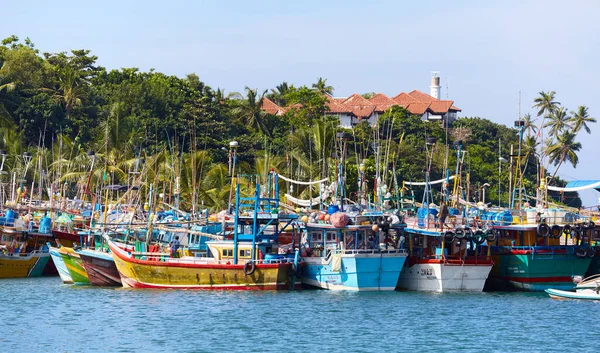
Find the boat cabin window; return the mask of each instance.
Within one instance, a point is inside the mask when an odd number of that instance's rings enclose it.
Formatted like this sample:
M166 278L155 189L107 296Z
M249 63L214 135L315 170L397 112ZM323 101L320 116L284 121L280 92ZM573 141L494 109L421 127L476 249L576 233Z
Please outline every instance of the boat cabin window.
M239 251L239 257L244 258L250 258L251 254L251 252L250 250L246 250L242 249L240 250Z
M322 232L312 232L312 241L315 242L319 242L323 240L323 237Z
M233 250L231 249L223 249L222 252L222 256L225 257L233 257Z
M330 242L335 241L336 241L337 235L337 233L335 232L326 232L326 241Z

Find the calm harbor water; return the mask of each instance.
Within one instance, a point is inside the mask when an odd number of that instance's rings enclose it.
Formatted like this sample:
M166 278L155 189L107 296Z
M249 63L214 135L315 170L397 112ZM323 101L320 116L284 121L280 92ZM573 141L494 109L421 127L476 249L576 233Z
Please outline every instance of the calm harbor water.
M335 292L320 290L285 292L161 291L104 288L63 285L58 277L0 280L0 346L2 352L288 352L341 352L415 352L419 351L502 352L597 352L600 339L600 302L551 300L543 293L448 293L440 294L416 292L370 293Z

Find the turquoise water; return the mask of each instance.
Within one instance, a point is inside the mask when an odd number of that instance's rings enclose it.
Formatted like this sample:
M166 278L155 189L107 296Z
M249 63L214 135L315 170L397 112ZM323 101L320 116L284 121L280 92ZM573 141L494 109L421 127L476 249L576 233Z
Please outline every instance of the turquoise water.
M597 352L600 339L600 302L553 300L541 293L502 293L438 294L417 292L361 293L309 290L290 292L249 292L171 291L112 289L63 285L58 277L0 280L0 352L348 352L576 352Z

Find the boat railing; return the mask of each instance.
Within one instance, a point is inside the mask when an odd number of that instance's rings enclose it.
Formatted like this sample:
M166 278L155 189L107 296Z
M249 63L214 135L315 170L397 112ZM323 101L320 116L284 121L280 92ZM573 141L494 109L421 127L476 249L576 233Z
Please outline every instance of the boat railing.
M404 254L408 255L408 251L405 249L346 249L342 250L336 250L336 253L340 253L349 255L360 254Z

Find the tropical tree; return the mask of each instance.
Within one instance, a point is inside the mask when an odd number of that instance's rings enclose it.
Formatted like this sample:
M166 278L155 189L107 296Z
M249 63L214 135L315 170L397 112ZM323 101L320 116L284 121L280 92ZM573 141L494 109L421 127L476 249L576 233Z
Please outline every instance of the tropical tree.
M557 109L560 104L560 102L555 101L556 92L554 91L545 92L541 91L542 92L538 92L539 96L534 99L534 103L533 108L537 108L538 110L537 116L547 115L553 112Z
M262 94L258 94L256 89L251 89L247 86L245 87L246 93L246 98L243 100L236 100L234 107L232 110L233 115L235 116L247 125L253 127L256 131L265 135L270 136L270 134L265 123L267 113L262 110L262 107L265 95L267 91L265 90Z
M293 85L291 86L286 82L282 82L281 84L277 85L275 89L271 89L271 93L270 93L266 96L275 103L283 107L287 106L287 104L286 95L291 91L289 90L293 89Z
M316 83L313 84L312 87L322 94L331 96L333 94L334 88L331 86L326 84L327 79L322 79L324 78L319 77Z
M582 147L581 143L575 141L576 134L571 131L567 130L562 132L562 134L558 135L555 142L547 147L546 153L549 157L549 162L556 166L556 169L552 176L554 178L562 164L566 161L570 162L575 169L578 163L578 158L577 153Z
M9 82L9 81L4 74L5 70L4 69L4 64L0 62L0 118L5 119L10 119L10 114L6 108L4 104L8 101L8 94L13 91L16 87L16 82Z
M545 128L549 128L549 136L557 136L559 133L568 128L571 128L570 122L570 118L567 113L567 111L564 107L560 107L549 114L547 118L549 120L542 126Z
M583 128L588 134L592 133L587 123L595 123L597 122L595 118L589 116L588 107L584 105L578 107L577 111L571 111L571 117L568 121L572 124L573 132L577 133Z
M523 116L524 126L524 130L528 136L530 135L534 135L538 132L538 128L535 123L536 119L537 118L532 118L531 114L528 113Z

